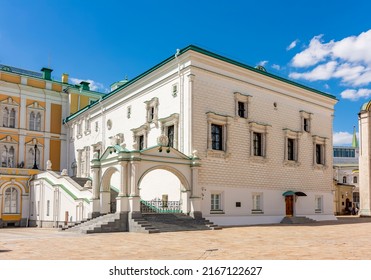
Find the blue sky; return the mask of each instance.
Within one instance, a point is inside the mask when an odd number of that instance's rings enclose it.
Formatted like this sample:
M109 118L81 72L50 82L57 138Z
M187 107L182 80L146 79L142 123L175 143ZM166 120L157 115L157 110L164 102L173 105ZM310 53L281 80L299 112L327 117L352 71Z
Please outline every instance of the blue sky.
M62 73L69 73L70 81L89 80L94 89L104 92L108 90L111 84L126 77L133 78L188 45L193 44L232 59L254 66L261 64L271 73L335 95L339 100L335 108L334 129L334 145L350 145L353 128L357 123L357 115L362 104L371 98L371 24L370 15L371 5L369 1L291 1L254 1L211 1L193 0L185 1L81 1L38 1L0 0L0 63L25 69L38 71L43 67L53 68L53 78L60 81Z

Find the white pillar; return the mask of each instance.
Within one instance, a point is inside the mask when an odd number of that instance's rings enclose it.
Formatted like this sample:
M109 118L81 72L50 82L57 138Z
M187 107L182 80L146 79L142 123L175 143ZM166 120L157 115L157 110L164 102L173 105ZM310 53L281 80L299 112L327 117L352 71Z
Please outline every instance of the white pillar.
M127 165L128 167L127 161L122 161L124 162L120 162L120 188L119 193L116 199L116 212L127 212L129 208L128 199L128 192L127 185L128 179L127 181L128 175L127 177L128 170Z
M132 160L129 164L130 173L130 177L129 182L130 180L129 188L130 192L129 199L129 209L133 216L134 213L140 213L140 199L138 187L137 183L138 179L139 167L137 162Z
M200 218L202 217L201 204L201 191L198 184L199 169L200 167L197 163L195 166L191 167L192 180L191 182L192 186L191 186L190 207L190 215L195 218Z

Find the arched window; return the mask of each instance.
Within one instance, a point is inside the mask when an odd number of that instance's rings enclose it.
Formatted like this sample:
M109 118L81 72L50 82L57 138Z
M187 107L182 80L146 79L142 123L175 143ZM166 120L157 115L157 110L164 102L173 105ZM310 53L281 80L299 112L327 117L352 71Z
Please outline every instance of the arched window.
M0 148L1 150L1 167L6 167L11 168L15 167L15 150L13 146L7 146L5 145Z
M29 129L31 130L35 130L35 121L36 121L34 112L31 112L30 114L29 125Z
M1 167L7 167L7 160L8 150L6 146L3 146L1 150Z
M347 179L346 176L343 176L343 183L347 183Z
M9 117L9 111L7 107L5 107L3 111L3 127L8 127Z
M14 187L9 187L11 188L6 189L4 196L4 213L14 214L19 212L19 194L18 190Z
M15 128L15 126L16 112L14 108L12 110L11 108L9 122L9 127L14 128Z
M12 145L9 150L8 157L8 162L7 167L11 167L12 168L16 166L14 166L15 154L14 148Z
M35 129L37 131L41 131L41 114L39 111L36 116Z
M28 150L27 155L27 168L32 169L34 167L35 159L35 151L34 147L30 147ZM39 147L38 147L36 151L36 164L38 168L41 168L40 161L41 153Z
M27 154L27 168L32 169L32 168L34 164L34 148L29 148Z

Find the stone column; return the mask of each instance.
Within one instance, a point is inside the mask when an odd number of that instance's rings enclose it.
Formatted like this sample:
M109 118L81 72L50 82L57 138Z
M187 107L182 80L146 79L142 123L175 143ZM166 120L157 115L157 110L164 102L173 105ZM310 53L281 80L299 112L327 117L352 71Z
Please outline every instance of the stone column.
M130 190L129 199L129 205L130 217L139 217L141 216L140 207L140 199L138 187L137 183L138 179L139 167L139 163L135 160L134 160L129 163L129 170L130 168L129 177L129 192Z
M127 189L128 183L128 164L126 161L122 161L121 163L120 161L120 174L121 178L120 183L120 188L119 193L116 199L116 212L120 213L121 212L128 212L129 207L128 194L128 187Z
M359 181L360 203L360 207L359 212L360 216L367 217L371 216L371 159L370 155L371 149L370 125L371 115L369 111L362 111L359 115L359 127L360 143L359 166L359 172L360 176Z
M92 186L92 212L91 214L92 218L99 216L100 212L100 184L101 172L101 168L99 164L99 161L95 162L93 159L92 164L92 171L93 175Z
M201 198L201 192L200 188L198 184L199 172L200 166L199 161L197 157L194 157L192 161L191 172L191 186L190 207L190 215L195 218L200 218L202 217Z

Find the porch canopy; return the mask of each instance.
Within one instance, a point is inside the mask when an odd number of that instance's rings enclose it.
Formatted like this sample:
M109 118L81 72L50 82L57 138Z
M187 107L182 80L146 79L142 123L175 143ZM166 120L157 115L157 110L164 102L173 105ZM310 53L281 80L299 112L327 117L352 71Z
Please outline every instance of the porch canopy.
M287 191L282 194L282 195L286 197L287 196L293 195L300 196L307 196L304 192L300 192L300 191L297 192L290 190Z

